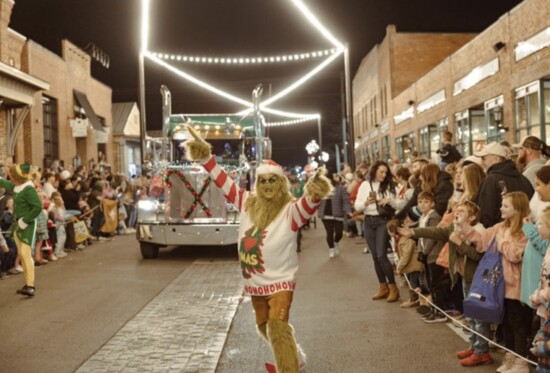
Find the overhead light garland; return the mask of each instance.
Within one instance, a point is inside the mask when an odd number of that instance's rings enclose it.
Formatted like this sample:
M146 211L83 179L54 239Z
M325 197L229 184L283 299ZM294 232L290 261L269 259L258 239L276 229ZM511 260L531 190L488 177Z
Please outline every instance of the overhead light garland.
M255 64L267 64L284 63L304 61L315 58L320 58L337 53L337 49L333 48L324 50L305 53L292 54L276 56L256 56L252 57L248 56L234 57L206 56L178 55L165 53L150 52L155 56L161 59L166 60L199 64L211 64L232 65Z
M334 37L319 21L301 0L290 0L299 9L302 14L335 48L318 52L313 52L309 53L309 58L320 57L328 57L319 65L295 82L270 98L260 105L261 110L266 112L288 117L302 119L309 119L318 118L319 114L302 114L286 112L269 108L268 106L296 89L322 70L338 57L346 51L345 46ZM141 55L166 68L182 78L191 82L209 91L246 107L244 113L251 111L253 107L252 103L225 92L167 63L165 59L176 61L185 59L185 55L168 55L160 53L154 53L148 50L149 34L150 0L142 0L141 41ZM283 56L261 57L263 61L258 61L260 57L225 58L226 64L228 59L233 63L245 64L250 63L256 58L255 63L265 63L265 58L268 58L268 63L285 62L296 59L296 55L300 59L305 59L308 53L304 53L304 58L301 58L302 54L296 54ZM200 63L221 63L222 57L198 57ZM194 62L197 57L187 56L188 62ZM193 57L193 61L189 60Z
M275 127L292 125L299 124L319 119L319 115L318 117L312 117L299 119L293 120L274 122L270 122L266 123L266 127Z

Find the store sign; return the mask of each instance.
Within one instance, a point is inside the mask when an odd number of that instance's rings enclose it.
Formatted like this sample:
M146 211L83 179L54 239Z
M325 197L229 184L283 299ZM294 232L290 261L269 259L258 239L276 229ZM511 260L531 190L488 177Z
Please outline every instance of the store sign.
M465 76L459 80L454 83L453 95L455 96L468 89L474 86L483 80L499 72L499 61L498 57L483 65L478 66L472 70Z
M433 95L424 100L418 104L417 111L418 112L420 113L430 109L446 100L445 94L445 90L443 89Z
M108 141L109 132L109 128L105 126L103 131L100 131L94 130L95 133L96 143L101 144L106 144Z
M532 54L537 52L544 48L550 46L550 26L530 38L518 43L514 49L515 59L516 62L531 55Z
M72 131L73 137L78 138L83 137L87 137L87 130L89 125L88 120L89 119L76 118L71 120L70 119L70 124Z

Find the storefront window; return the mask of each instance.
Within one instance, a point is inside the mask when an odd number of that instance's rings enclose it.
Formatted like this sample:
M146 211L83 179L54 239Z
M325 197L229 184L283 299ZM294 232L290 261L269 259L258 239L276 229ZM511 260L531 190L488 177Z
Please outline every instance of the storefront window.
M470 148L471 152L478 152L483 148L487 141L487 128L485 120L485 115L484 110L469 110L470 131L471 129ZM464 156L471 155L472 153L467 154L463 153Z
M398 159L400 163L406 162L409 157L411 152L415 150L414 139L415 136L413 132L403 136L396 139L397 153Z
M545 125L550 122L550 81L537 81L515 90L515 132L516 142L518 142L524 137L530 135L536 136L546 141ZM544 102L544 111L541 110L540 103Z
M389 136L384 136L382 139L382 151L383 155L382 156L382 160L386 162L390 162L391 158L391 153L390 136L388 135Z
M502 113L502 109L499 105L493 108L485 111L485 116L487 123L487 143L496 142L500 142L504 140L506 131L508 127L503 123Z
M376 161L380 159L379 147L379 143L378 141L374 141L372 144L373 158L374 161Z
M456 121L456 134L455 132L456 140L456 146L460 153L466 156L471 155L470 144L470 133L469 122L468 117L466 117Z
M422 157L426 158L430 158L430 143L429 138L430 140L429 131L429 127L425 127L420 130L420 150L419 155Z

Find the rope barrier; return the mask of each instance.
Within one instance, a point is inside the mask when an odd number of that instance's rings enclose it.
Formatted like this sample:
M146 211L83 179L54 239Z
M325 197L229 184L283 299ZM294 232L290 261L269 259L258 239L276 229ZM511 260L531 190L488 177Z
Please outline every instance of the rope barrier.
M461 326L472 333L484 339L490 344L495 346L510 353L516 357L521 359L537 367L538 363L532 361L501 345L473 330L457 319L452 317L451 315L440 308L433 303L430 299L419 292L416 293L425 300L429 305L437 310L443 314L453 322ZM409 289L417 292L412 288L408 278L404 276L407 282ZM395 252L392 247L393 252Z

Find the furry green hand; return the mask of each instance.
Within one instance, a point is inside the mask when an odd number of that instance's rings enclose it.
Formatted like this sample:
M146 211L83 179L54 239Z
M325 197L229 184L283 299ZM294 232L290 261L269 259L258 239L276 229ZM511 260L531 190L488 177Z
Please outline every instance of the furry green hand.
M208 160L211 156L211 147L209 143L202 139L197 131L189 124L186 125L188 131L192 137L187 140L183 144L185 148L187 158L191 161L204 161Z
M327 197L332 193L333 189L332 184L329 179L325 175L327 170L323 167L320 167L316 172L314 177L309 179L305 187L305 197L310 199L317 200L323 199Z

